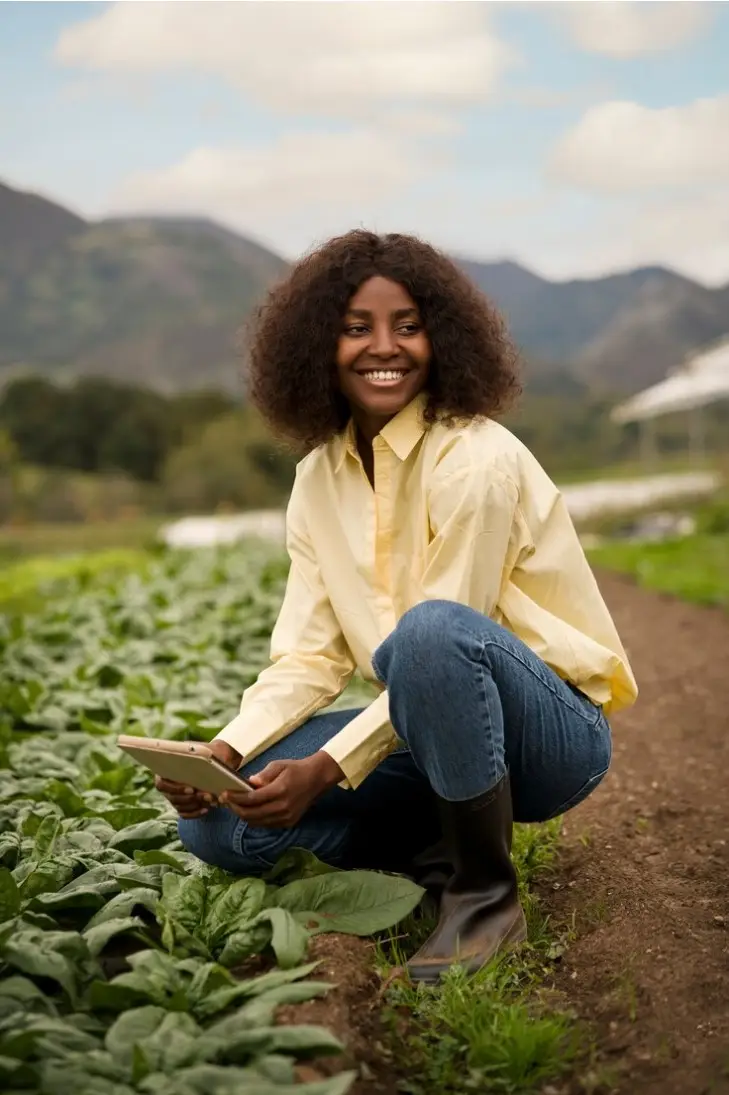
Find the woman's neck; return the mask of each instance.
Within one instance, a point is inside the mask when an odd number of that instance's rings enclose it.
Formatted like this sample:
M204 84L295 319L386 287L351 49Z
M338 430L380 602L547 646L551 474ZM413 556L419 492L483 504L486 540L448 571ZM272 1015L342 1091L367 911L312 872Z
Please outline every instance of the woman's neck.
M352 410L352 417L356 430L358 449L363 443L371 452L373 440L389 422L393 416L375 416L356 410Z
M373 441L391 418L378 418L357 412L353 410L352 415L355 431L356 446L366 475L370 483L374 489L374 464Z

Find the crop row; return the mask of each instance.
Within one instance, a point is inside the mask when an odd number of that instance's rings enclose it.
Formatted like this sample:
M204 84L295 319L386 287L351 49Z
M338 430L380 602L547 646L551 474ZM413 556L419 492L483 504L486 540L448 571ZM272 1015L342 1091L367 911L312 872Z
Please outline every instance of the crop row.
M348 1072L317 1083L295 1084L295 1061L342 1050L332 1034L321 1028L276 1026L276 1008L322 995L330 986L311 978L315 966L305 962L309 936L325 930L365 935L391 927L414 908L422 892L408 880L364 872L337 872L295 849L265 879L237 878L200 864L180 847L173 812L154 789L150 775L118 751L113 741L119 732L170 738L208 738L236 712L241 692L266 662L269 638L285 581L285 561L253 545L224 553L161 556L145 573L84 589L83 582L49 589L41 609L29 616L0 619L0 1085L6 1095L32 1091L46 1095L223 1094L273 1095L292 1089L307 1095L341 1095L353 1081ZM251 972L257 956L264 955L264 972Z

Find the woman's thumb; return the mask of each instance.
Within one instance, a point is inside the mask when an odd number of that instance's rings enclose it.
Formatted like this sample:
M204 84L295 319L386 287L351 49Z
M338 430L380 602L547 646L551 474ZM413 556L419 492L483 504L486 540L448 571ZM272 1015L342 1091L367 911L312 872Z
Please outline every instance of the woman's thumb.
M250 778L248 782L257 787L262 787L268 785L282 773L286 766L285 762L279 761L272 761L263 770Z

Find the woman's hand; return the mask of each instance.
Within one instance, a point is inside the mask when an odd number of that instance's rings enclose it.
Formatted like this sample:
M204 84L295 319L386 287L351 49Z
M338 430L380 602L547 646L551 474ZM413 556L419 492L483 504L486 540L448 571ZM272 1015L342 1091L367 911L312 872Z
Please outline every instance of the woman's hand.
M341 781L344 775L338 764L323 750L302 760L273 761L257 775L248 777L248 781L255 789L252 793L224 792L219 801L244 821L255 827L281 829L294 827L320 795Z
M196 819L205 816L210 808L217 804L214 795L156 776L155 781L156 787L170 802L180 816L185 819ZM217 759L232 769L237 771L242 762L242 756L230 746L221 741L213 741L210 747Z

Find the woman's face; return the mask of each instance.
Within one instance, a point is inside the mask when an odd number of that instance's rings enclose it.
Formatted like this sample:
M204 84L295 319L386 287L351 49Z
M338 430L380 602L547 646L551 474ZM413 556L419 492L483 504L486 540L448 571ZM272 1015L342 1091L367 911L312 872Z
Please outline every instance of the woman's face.
M355 420L363 431L372 437L422 390L427 383L432 352L417 306L403 286L379 275L363 283L350 300L338 342L336 361L340 390L349 403Z

